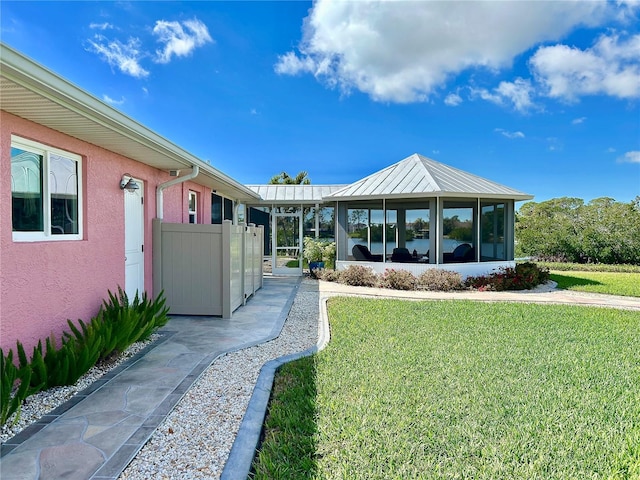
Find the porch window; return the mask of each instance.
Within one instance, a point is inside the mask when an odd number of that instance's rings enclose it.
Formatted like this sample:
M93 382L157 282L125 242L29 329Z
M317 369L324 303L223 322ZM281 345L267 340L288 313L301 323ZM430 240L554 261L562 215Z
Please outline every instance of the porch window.
M506 260L505 227L505 203L487 203L483 202L481 206L481 261Z
M11 151L12 228L14 241L73 240L82 239L81 197L79 183L81 176L81 156L17 137L12 137Z
M303 237L308 237L319 238L331 242L335 241L335 215L333 206L328 207L324 206L313 207L305 206L303 209Z
M405 211L405 229L404 236L406 248L424 262L428 261L431 249L430 236L430 210L427 208L407 208Z
M189 191L189 200L188 204L189 212L189 224L197 224L197 192Z
M318 211L319 234L319 238L324 239L331 242L335 241L335 209L332 205L328 207L320 207Z
M450 201L444 202L442 217L442 232L443 238L442 243L443 263L460 263L474 261L476 260L475 224L474 220L475 216L475 208L473 203L460 201L461 202Z

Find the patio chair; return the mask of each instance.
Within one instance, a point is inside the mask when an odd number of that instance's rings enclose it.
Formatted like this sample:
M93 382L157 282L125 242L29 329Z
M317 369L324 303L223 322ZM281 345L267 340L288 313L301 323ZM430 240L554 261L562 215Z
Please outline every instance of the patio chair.
M401 263L407 263L416 261L418 259L414 259L412 255L407 248L398 247L400 248L394 248L393 252L391 256L391 261Z
M352 249L352 254L356 261L361 261L378 262L382 262L383 259L383 255L376 255L372 254L366 246L360 244L356 244Z
M457 246L452 253L444 253L444 259L445 263L461 263L470 262L475 260L475 250L469 243L464 243Z

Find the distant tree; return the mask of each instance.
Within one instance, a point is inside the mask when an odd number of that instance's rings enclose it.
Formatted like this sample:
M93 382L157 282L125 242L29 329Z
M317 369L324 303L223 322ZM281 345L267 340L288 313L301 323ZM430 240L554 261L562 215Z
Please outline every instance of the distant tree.
M429 228L429 222L424 220L420 217L417 217L411 226L415 233L418 233Z
M604 197L593 200L582 209L580 220L579 243L582 260L595 263L619 264L623 263L640 264L640 207L640 197L636 197L635 201L628 203L616 202L613 198Z
M516 225L517 255L527 255L542 258L578 262L618 264L623 263L640 264L640 197L629 203L618 202L608 197L597 198L586 204L582 199L565 197L541 202L528 202L522 206L516 216Z
M518 255L532 256L563 261L576 261L577 253L577 231L578 209L584 205L583 199L563 197L539 203L533 202L526 202L520 209L516 216L516 234Z
M285 172L281 172L280 174L274 176L270 179L269 184L276 184L299 185L307 185L311 184L311 182L306 171L301 171L294 177L292 177Z

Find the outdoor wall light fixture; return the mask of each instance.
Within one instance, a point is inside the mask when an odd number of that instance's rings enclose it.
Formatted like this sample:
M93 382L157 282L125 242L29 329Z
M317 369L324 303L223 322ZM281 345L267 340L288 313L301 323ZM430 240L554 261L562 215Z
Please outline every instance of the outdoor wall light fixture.
M125 173L122 177L120 184L120 189L125 190L132 191L140 189L140 185L132 178L131 174L127 173Z

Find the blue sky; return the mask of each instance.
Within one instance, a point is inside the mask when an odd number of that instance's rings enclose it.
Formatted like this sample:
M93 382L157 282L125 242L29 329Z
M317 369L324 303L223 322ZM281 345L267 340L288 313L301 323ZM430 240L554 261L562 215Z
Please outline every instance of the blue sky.
M265 183L276 173L307 170L312 183L349 183L416 153L535 195L535 202L568 195L589 200L606 195L625 202L640 194L640 2L543 2L539 1L395 2L361 1L274 2L19 2L1 1L1 40L244 184Z

